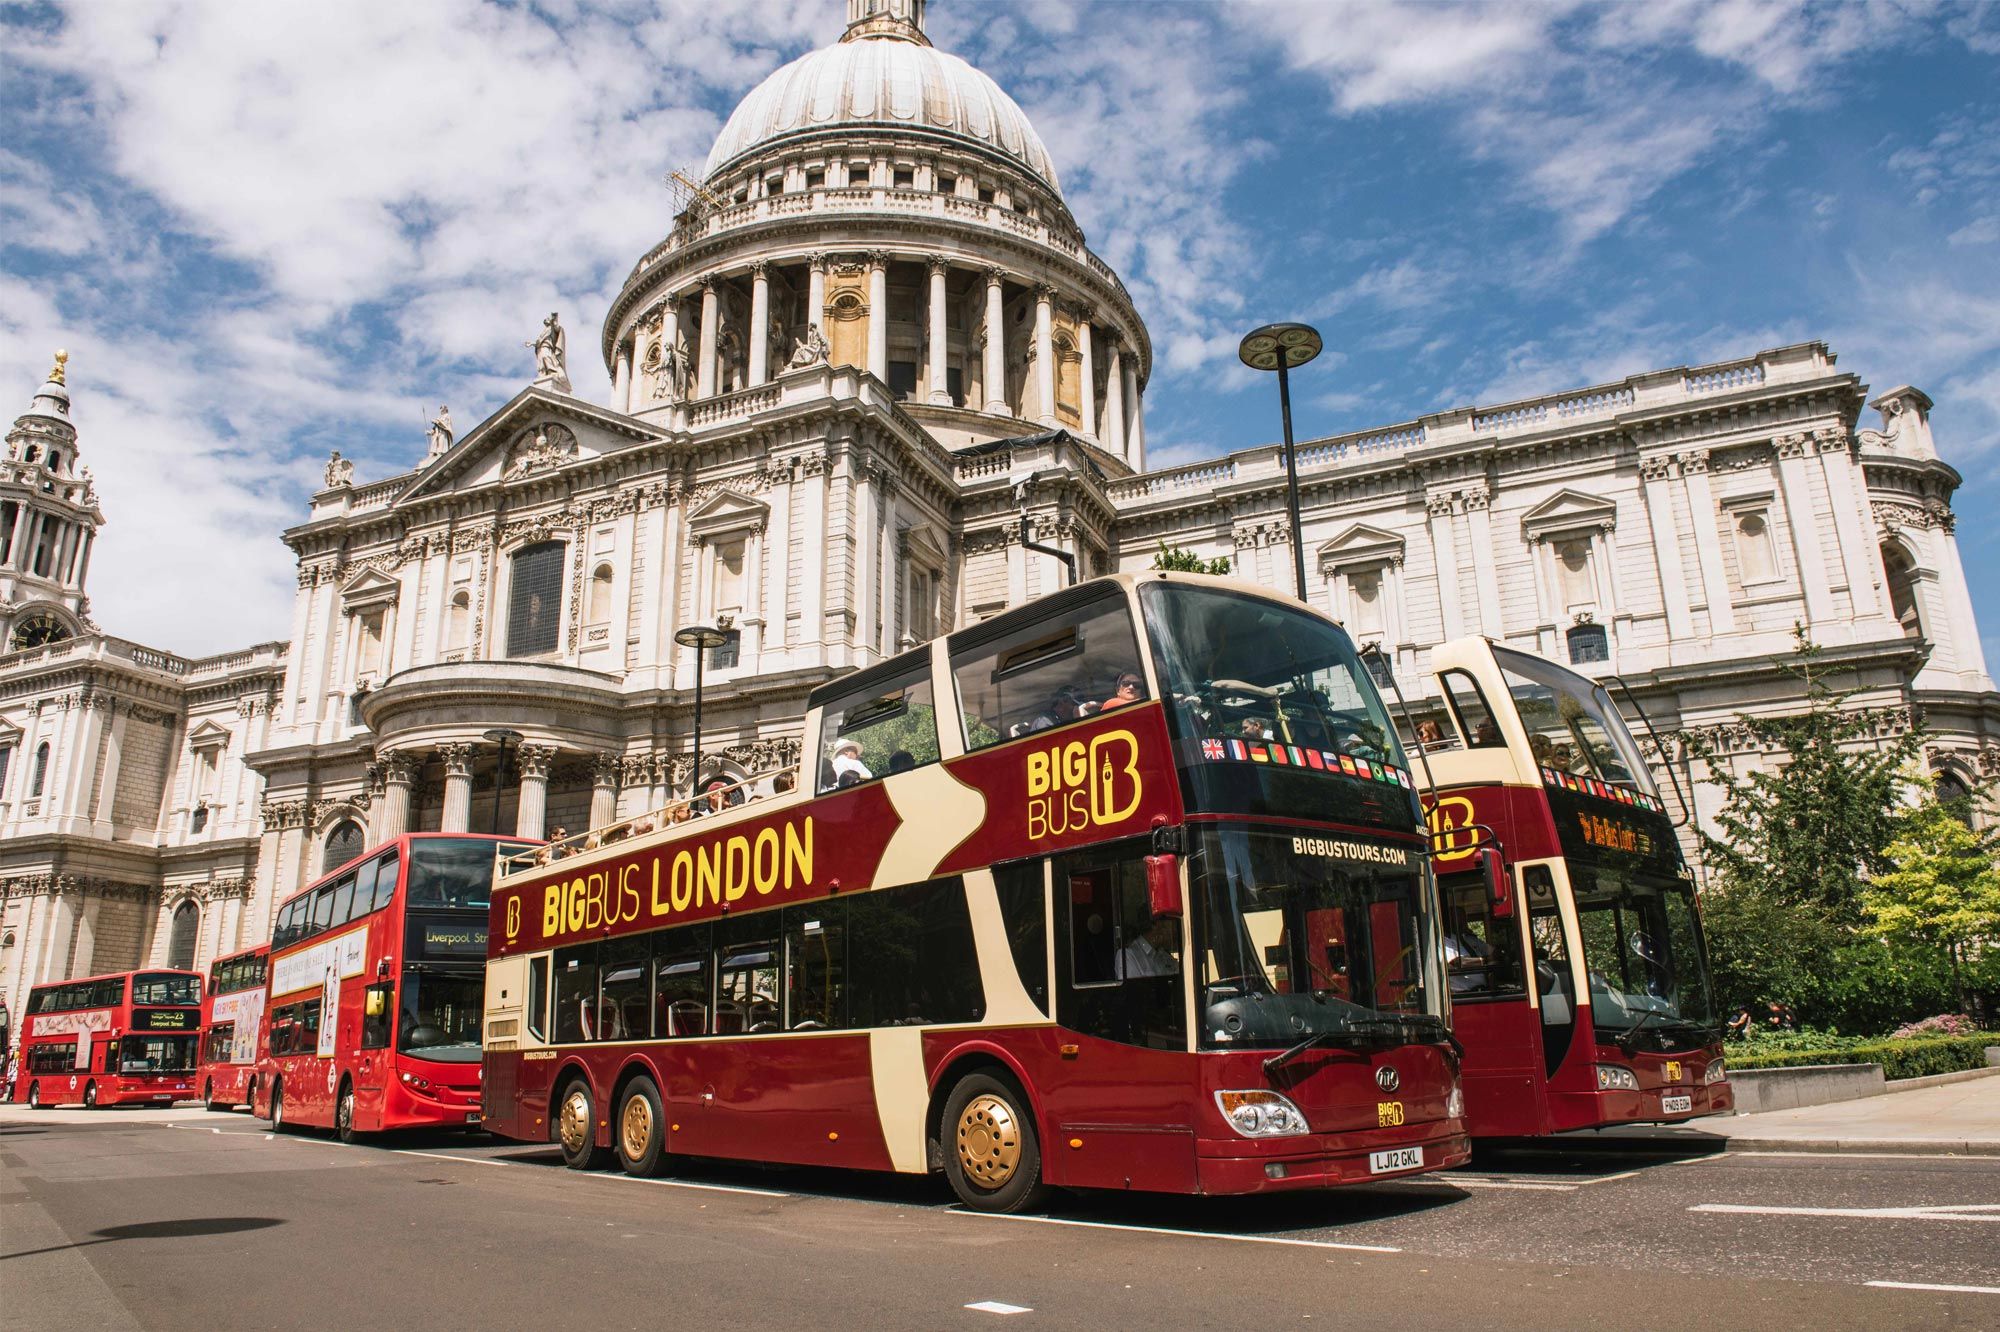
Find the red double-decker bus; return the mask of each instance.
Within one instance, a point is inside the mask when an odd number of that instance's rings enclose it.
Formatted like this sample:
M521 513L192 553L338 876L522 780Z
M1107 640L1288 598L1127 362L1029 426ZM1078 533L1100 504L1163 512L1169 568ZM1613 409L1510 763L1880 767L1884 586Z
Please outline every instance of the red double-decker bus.
M269 956L264 1045L249 1092L252 1111L268 1118L276 1131L299 1125L333 1129L344 1142L364 1133L406 1128L473 1125L479 1121L480 1023L489 898L497 852L521 852L534 844L519 840L460 834L409 834L372 849L284 903L277 912Z
M200 1050L197 1075L205 1108L216 1112L249 1103L249 1081L261 1056L267 991L268 943L214 962L203 999Z
M1435 897L1414 785L1374 685L1341 629L1298 603L1220 579L1154 574L1103 578L1065 590L821 687L810 696L798 790L733 804L724 792L686 823L673 808L508 863L494 893L485 1013L487 1128L513 1139L557 1142L573 1169L616 1160L640 1176L687 1155L945 1175L968 1208L1006 1212L1031 1206L1048 1186L1223 1194L1320 1187L1458 1164L1470 1155L1449 1036Z
M1430 661L1445 709L1424 755L1438 786L1429 814L1447 923L1445 942L1455 1028L1465 1047L1464 1088L1474 1137L1532 1136L1633 1121L1673 1121L1732 1109L1693 879L1650 769L1624 720L1602 686L1564 667L1478 639L1465 639L1434 648Z
M162 969L121 973L52 983L32 988L24 1018L15 1100L37 1107L74 1103L92 1107L137 1103L166 1104L192 1096L203 979L195 972Z

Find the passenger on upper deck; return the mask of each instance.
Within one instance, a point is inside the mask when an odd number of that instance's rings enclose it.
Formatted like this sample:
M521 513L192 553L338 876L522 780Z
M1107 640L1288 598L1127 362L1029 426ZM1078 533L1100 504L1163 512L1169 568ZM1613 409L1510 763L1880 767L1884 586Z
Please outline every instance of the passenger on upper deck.
M850 786L873 779L874 773L861 759L861 746L853 738L844 738L835 742L831 760L833 784L838 787Z
M1120 672L1116 680L1113 694L1099 705L1097 711L1102 712L1129 705L1143 700L1143 681L1137 673L1130 671Z
M1042 712L1030 720L1018 723L1011 729L1010 735L1016 737L1067 724L1087 714L1080 690L1074 685L1065 685L1057 689Z

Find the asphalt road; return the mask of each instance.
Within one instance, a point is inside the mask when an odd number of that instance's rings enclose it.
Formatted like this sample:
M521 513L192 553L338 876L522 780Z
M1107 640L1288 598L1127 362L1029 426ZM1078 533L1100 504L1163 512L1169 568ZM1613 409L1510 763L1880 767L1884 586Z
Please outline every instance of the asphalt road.
M181 1111L0 1112L0 1329L464 1327L980 1327L998 1320L1093 1328L1424 1327L1896 1328L2000 1326L2000 1159L1751 1155L1689 1157L1533 1152L1486 1155L1470 1171L1325 1194L1213 1201L1120 1195L1061 1198L1039 1218L989 1218L959 1211L941 1181L701 1164L664 1182L565 1172L551 1149L458 1138L406 1138L354 1149L308 1134L273 1137L247 1116Z

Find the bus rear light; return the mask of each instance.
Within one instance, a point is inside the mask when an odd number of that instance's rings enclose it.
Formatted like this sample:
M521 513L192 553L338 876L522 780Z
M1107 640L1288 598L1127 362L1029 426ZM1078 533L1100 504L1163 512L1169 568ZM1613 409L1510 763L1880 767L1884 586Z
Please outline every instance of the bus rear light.
M1725 1061L1719 1057L1710 1062L1703 1075L1703 1085L1709 1086L1726 1081L1727 1077Z
M1638 1079L1631 1069L1615 1065L1600 1064L1595 1066L1596 1082L1597 1088L1602 1091L1615 1090L1637 1091L1639 1087Z
M1465 1114L1465 1101L1461 1083L1454 1080L1446 1101L1445 1114L1448 1119L1463 1119Z
M1263 1138L1304 1135L1309 1132L1306 1120L1295 1104L1281 1094L1266 1090L1216 1091L1215 1098L1225 1120L1240 1135L1251 1138Z

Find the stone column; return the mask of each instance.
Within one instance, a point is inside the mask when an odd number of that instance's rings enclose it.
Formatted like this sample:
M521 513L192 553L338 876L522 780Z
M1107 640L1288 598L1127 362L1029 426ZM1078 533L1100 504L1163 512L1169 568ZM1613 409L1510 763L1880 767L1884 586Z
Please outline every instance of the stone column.
M1775 439L1780 496L1786 515L1807 610L1808 624L1826 624L1833 619L1831 588L1819 541L1821 528L1812 501L1807 477L1809 438L1801 433Z
M1485 635L1498 639L1506 635L1502 621L1500 595L1495 568L1496 553L1493 548L1489 517L1490 491L1484 484L1468 489L1465 501L1465 523L1469 532L1478 602L1476 619Z
M701 323L699 337L696 398L707 398L713 396L717 390L719 374L717 345L719 309L718 297L714 284L711 280L702 284Z
M1677 456L1691 519L1692 533L1701 572L1712 637L1735 632L1735 622L1732 600L1721 555L1721 535L1708 475L1709 456L1707 450L1696 450Z
M887 256L879 251L868 254L868 300L869 306L868 371L885 384L887 379L888 323L887 315L886 278Z
M807 323L818 326L825 333L825 296L826 258L823 253L816 252L809 255L809 283L807 313Z
M928 264L929 285L928 290L929 393L928 400L933 405L950 405L951 399L948 387L948 349L946 292L947 264L942 256L932 255Z
M1879 553L1862 522L1862 511L1855 498L1857 471L1851 454L1849 437L1844 429L1824 429L1815 433L1815 443L1823 473L1855 619L1880 614L1874 571L1880 564Z
M1080 362L1079 372L1080 378L1079 396L1080 430L1086 437L1095 438L1097 434L1094 370L1094 356L1092 344L1092 323L1086 318L1078 323Z
M755 386L766 383L769 377L769 298L768 265L761 261L752 265L753 280L748 355L748 385Z
M1125 409L1125 419L1124 430L1120 440L1120 454L1130 462L1134 457L1134 439L1137 427L1137 401L1136 366L1137 358L1135 349L1134 356L1123 363L1120 391Z
M1673 517L1670 494L1667 487L1671 472L1671 461L1664 457L1648 457L1640 461L1641 488L1647 511L1655 564L1660 574L1663 602L1670 639L1675 643L1686 642L1694 637L1691 609L1681 559L1681 548Z
M1135 470L1144 470L1145 433L1144 428L1143 387L1137 382L1135 357L1133 380L1132 409L1129 430L1129 445L1126 456Z
M632 358L629 351L621 348L615 360L613 395L612 401L615 409L628 412L630 404L632 369Z
M538 839L545 837L547 786L550 770L558 749L549 745L522 744L516 752L519 789L515 836Z
M444 832L469 832L472 787L471 764L474 748L469 742L441 745L439 754L445 768L445 780L440 830Z
M983 378L984 382L983 409L1002 416L1010 413L1006 397L1004 345L1005 339L1003 300L1003 270L992 268L986 271L985 347Z
M673 390L669 361L670 353L680 335L678 324L679 312L679 299L671 296L666 299L660 313L660 327L659 331L662 371L667 377L667 391L665 395L671 402ZM639 363L643 365L643 357Z
M1434 494L1427 499L1427 512L1445 640L1449 641L1463 636L1465 632L1459 581L1453 499L1449 494Z
M1125 449L1124 426L1124 370L1121 347L1116 335L1108 335L1108 358L1103 423L1100 440L1104 447L1123 457Z
M1054 294L1051 288L1043 286L1036 289L1034 335L1035 383L1037 418L1044 427L1055 427L1055 386L1056 374L1052 337L1052 307Z
M608 753L598 753L593 756L593 781L589 820L591 829L603 828L617 819L617 784L619 769L618 756Z
M640 370L644 363L650 317L643 315L634 323L626 355L631 372L628 376L625 396L620 404L622 409L628 412L648 404L642 395Z

